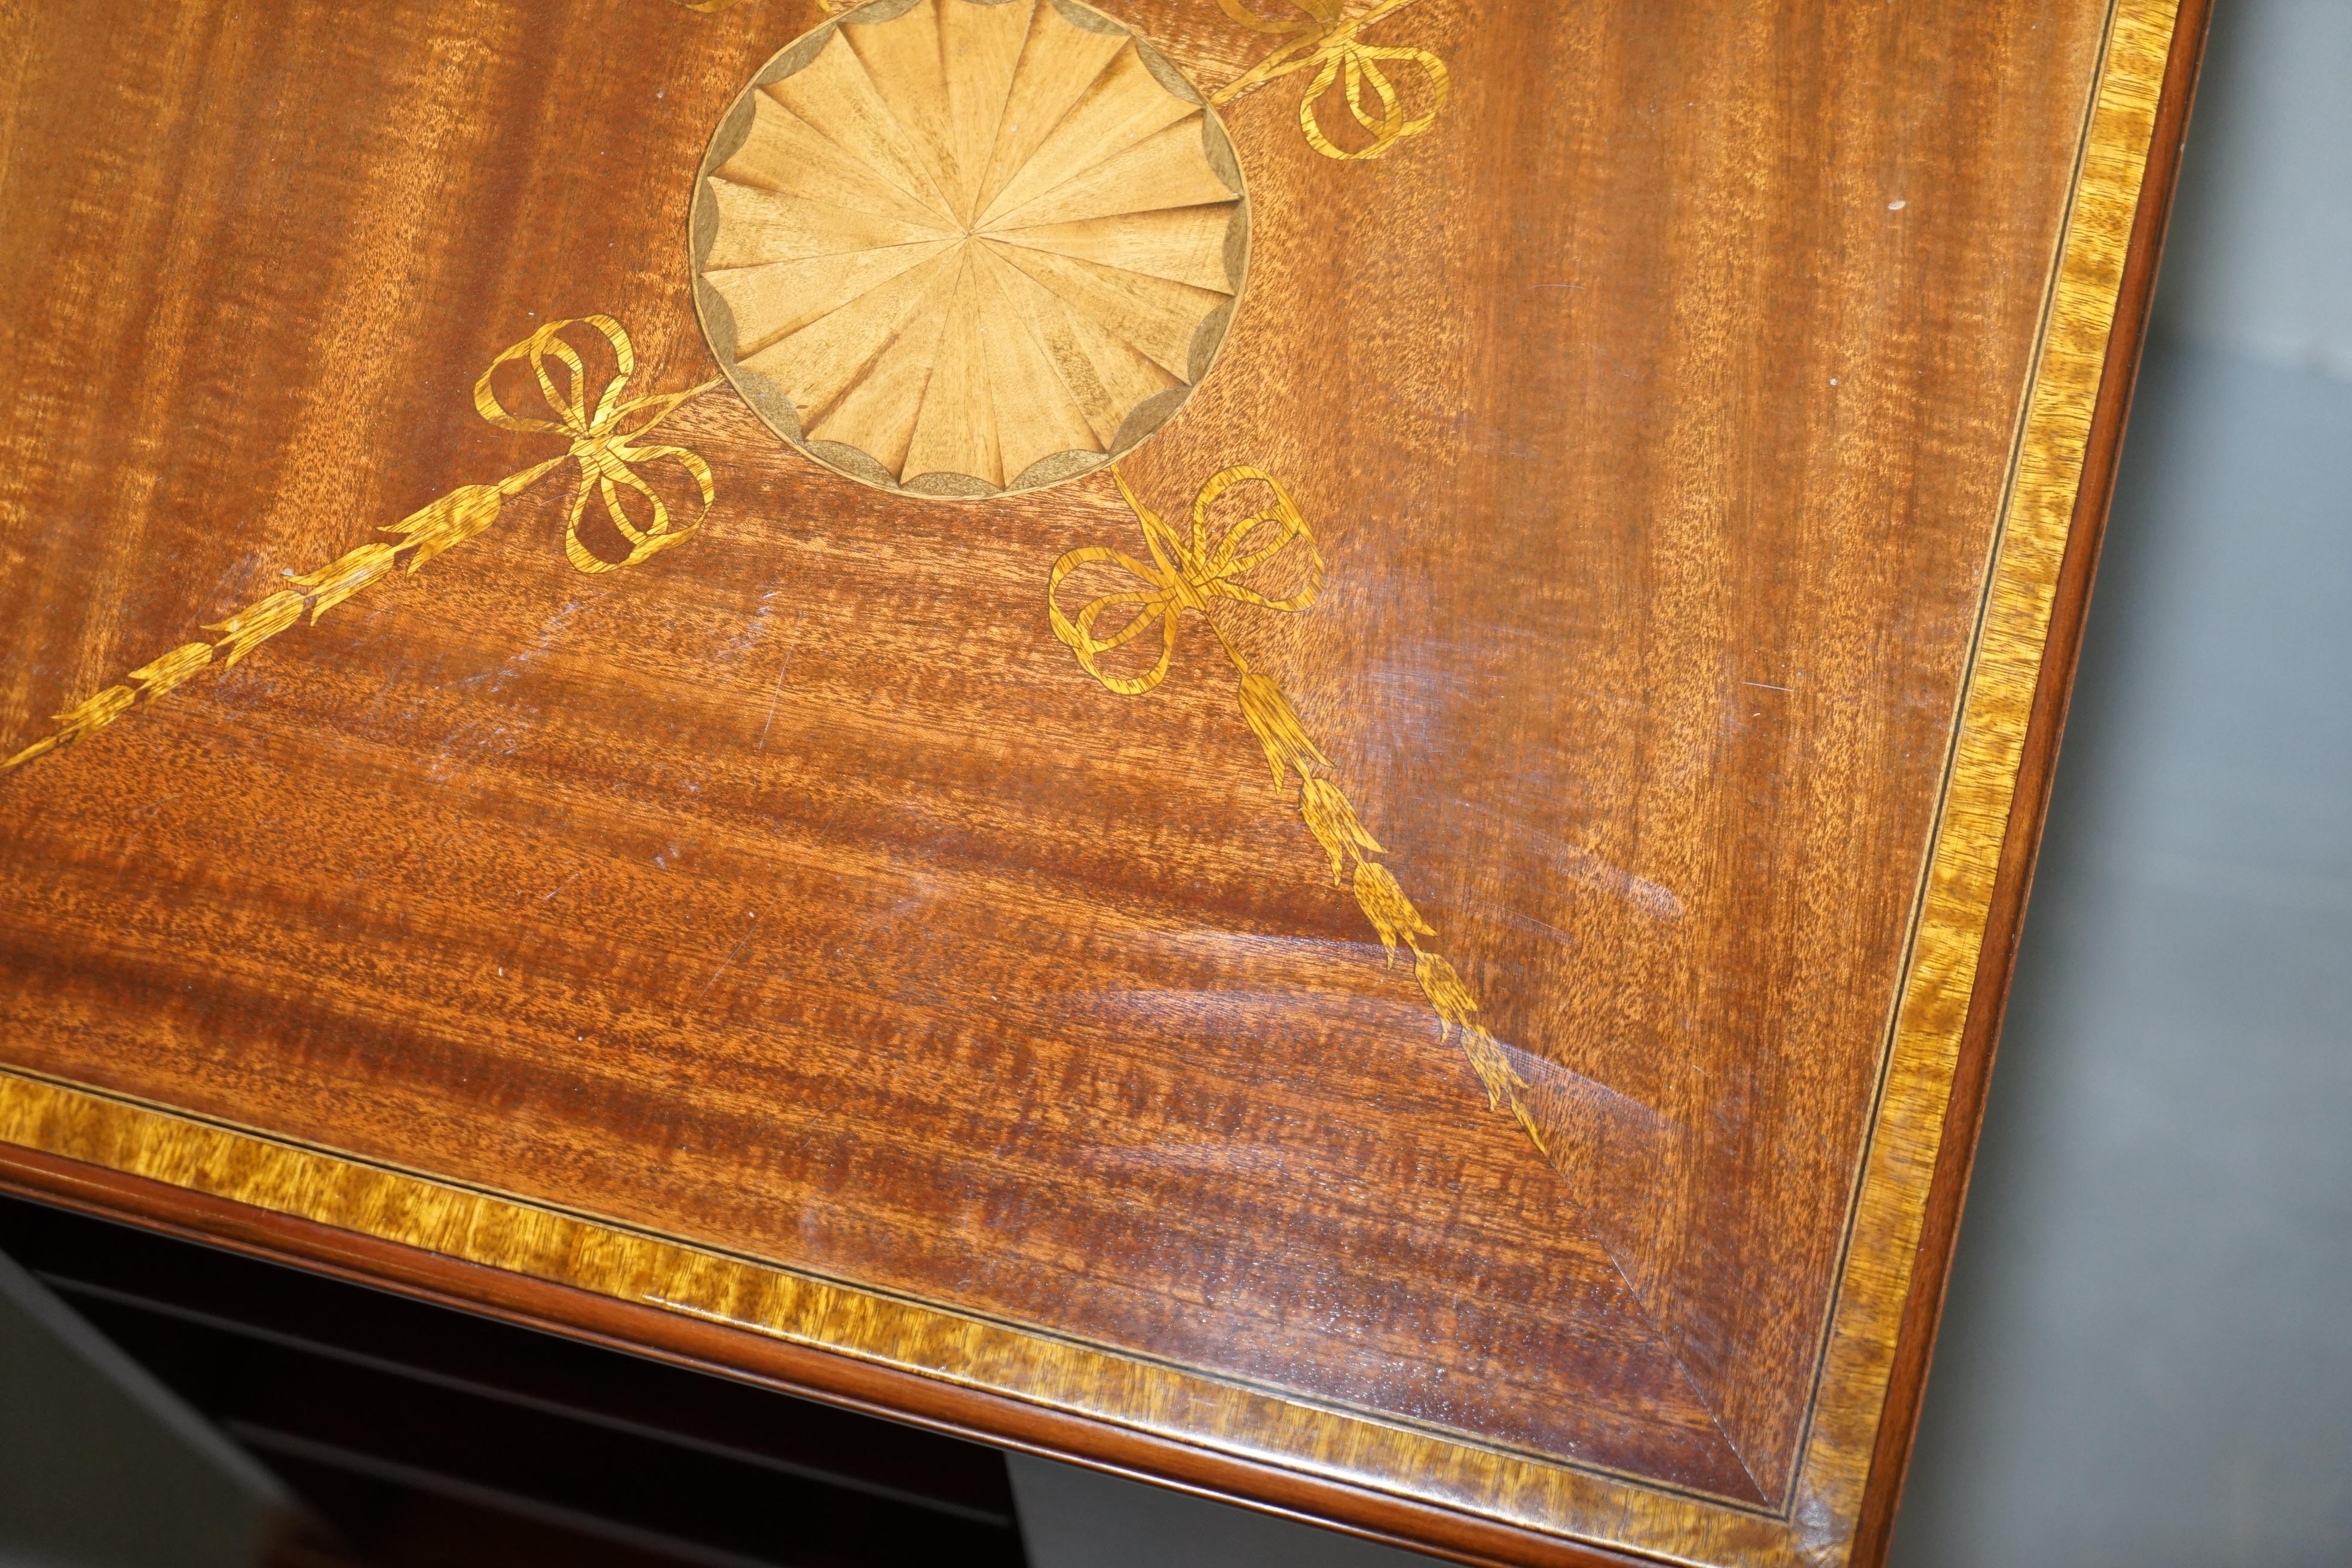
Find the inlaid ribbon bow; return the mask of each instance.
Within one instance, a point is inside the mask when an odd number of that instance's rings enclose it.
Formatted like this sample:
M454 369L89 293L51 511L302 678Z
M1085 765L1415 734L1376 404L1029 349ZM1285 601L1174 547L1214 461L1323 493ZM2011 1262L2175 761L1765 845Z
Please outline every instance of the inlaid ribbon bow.
M507 430L567 435L572 441L566 457L579 463L580 478L569 511L565 544L567 557L581 573L599 573L634 564L692 534L716 498L711 470L700 457L679 447L635 445L681 404L718 385L717 378L685 391L622 401L635 368L634 349L626 331L610 317L599 314L548 324L498 356L478 380L473 392L476 406L485 419ZM675 462L695 480L702 503L692 521L675 527L669 508L635 467L659 461ZM520 416L506 410L491 387L499 368L526 358L553 420ZM581 355L561 334L582 324L603 335L615 358L615 372L591 413L586 405L587 376ZM625 559L612 562L592 552L578 533L592 494L599 496L611 522L630 548ZM622 491L636 492L650 508L643 528L628 515ZM557 458L530 472L532 479L565 459ZM551 360L566 373L561 385L550 367Z
M483 417L508 430L568 436L568 452L492 483L462 485L384 529L400 542L364 543L313 573L285 575L281 585L205 630L218 637L180 646L56 716L57 730L0 760L1 774L106 728L141 700L163 696L218 662L226 668L299 623L306 610L314 626L321 616L404 565L409 573L489 529L507 502L567 461L577 461L581 474L567 524L566 554L578 571L599 573L638 563L691 534L716 499L711 471L699 457L680 447L635 444L681 404L722 384L717 377L688 391L623 401L635 363L630 337L615 321L602 314L549 323L498 356L476 384L474 403ZM693 521L676 527L667 505L635 468L657 461L675 462L695 480L702 503ZM490 384L498 370L527 359L553 420L517 416L501 405ZM583 358L562 334L574 327L587 327L604 337L614 358L615 373L591 413L586 405L587 374ZM597 557L579 538L579 527L592 492L599 495L630 553L619 562ZM649 503L644 526L630 519L622 492L634 491Z
M1237 465L1213 475L1194 499L1189 542L1144 504L1115 467L1112 475L1142 528L1151 560L1146 562L1106 545L1085 546L1064 554L1050 570L1048 587L1049 617L1055 635L1073 651L1085 671L1116 694L1140 695L1160 685L1171 668L1182 612L1198 611L1244 675L1249 668L1207 613L1216 597L1286 613L1304 610L1322 592L1325 567L1311 530L1281 484L1259 468ZM1071 574L1096 564L1118 566L1143 586L1097 596L1071 617L1062 610L1057 593ZM1269 498L1264 507L1234 523L1212 546L1209 514L1229 489L1250 482L1265 486ZM1239 579L1295 549L1305 553L1293 592L1280 598L1252 589ZM1157 627L1161 641L1158 659L1141 675L1120 676L1104 669L1100 660ZM1104 618L1123 613L1126 618L1106 637L1095 629Z
M1243 0L1217 0L1228 17L1258 32L1296 35L1211 99L1220 105L1276 79L1310 68L1316 72L1299 105L1299 124L1308 142L1321 154L1336 159L1379 158L1402 141L1430 129L1450 93L1450 79L1442 58L1424 49L1369 45L1360 35L1415 0L1384 0L1353 17L1343 14L1343 0L1290 0L1304 20L1273 20L1251 11ZM1353 151L1332 142L1318 121L1318 107L1335 84L1342 84L1349 114L1372 140ZM1400 64L1419 68L1427 85L1427 105L1420 114L1409 113L1390 68Z
M1243 720L1261 746L1277 789L1296 784L1296 811L1326 857L1334 883L1348 887L1392 963L1402 951L1410 953L1415 980L1440 1023L1441 1037L1458 1043L1494 1110L1511 1113L1540 1152L1550 1152L1522 1078L1500 1043L1479 1019L1479 1003L1469 984L1435 946L1435 928L1412 902L1384 857L1388 852L1368 829L1337 780L1331 757L1313 740L1298 710L1269 673L1253 668L1208 612L1220 597L1286 613L1304 609L1323 589L1325 566L1311 530L1283 487L1259 468L1235 466L1211 477L1195 499L1189 541L1147 508L1114 466L1118 490L1141 524L1150 556L1149 563L1104 545L1067 552L1050 569L1047 594L1050 625L1087 674L1114 693L1134 697L1150 691L1170 674L1183 611L1197 611L1221 642L1240 677L1236 700ZM1141 585L1096 597L1072 616L1064 613L1057 595L1066 578L1089 565L1118 567ZM1262 484L1271 499L1211 543L1209 513L1228 491L1244 484ZM1258 592L1237 580L1287 552L1299 552L1293 591L1284 598ZM1158 629L1159 658L1141 675L1121 676L1104 669L1100 660ZM1096 629L1108 616L1118 623L1108 635Z

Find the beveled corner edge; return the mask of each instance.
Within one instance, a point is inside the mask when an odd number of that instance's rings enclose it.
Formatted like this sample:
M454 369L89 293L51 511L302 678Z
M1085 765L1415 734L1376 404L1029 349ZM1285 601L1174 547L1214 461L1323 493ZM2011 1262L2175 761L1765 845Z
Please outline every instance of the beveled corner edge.
M879 1371L894 1393L873 1407L1085 1464L1136 1474L1469 1561L1595 1563L1631 1556L1701 1565L1846 1563L1875 1477L1873 1465L1979 979L1999 979L1982 964L2062 576L2104 395L2121 395L2106 376L2161 100L2181 15L2206 0L2115 0L1988 586L1797 1478L1785 1517L1759 1514L1570 1465L1539 1462L808 1275L500 1194L488 1194L0 1066L0 1184L138 1221L149 1218L125 1194L147 1185L276 1219L247 1229L246 1248L341 1268L321 1236L348 1232L371 1262L348 1267L352 1275L566 1329L572 1317L523 1300L550 1287L627 1309L637 1338L683 1360L704 1354L714 1370L741 1370L749 1343L786 1349L789 1370L754 1376L851 1404ZM967 1429L938 1411L978 1409ZM394 1265L393 1248L425 1260Z
M1985 1080L2003 1003L2084 602L2137 357L2186 110L2210 0L2115 0L2020 430L1876 1105L1873 1115L1789 1518L1801 1528L1811 1521L1814 1561L1883 1561L1918 1406ZM2055 668L2048 662L2053 629L2064 643ZM2168 121L2176 139L2160 148L2156 137Z

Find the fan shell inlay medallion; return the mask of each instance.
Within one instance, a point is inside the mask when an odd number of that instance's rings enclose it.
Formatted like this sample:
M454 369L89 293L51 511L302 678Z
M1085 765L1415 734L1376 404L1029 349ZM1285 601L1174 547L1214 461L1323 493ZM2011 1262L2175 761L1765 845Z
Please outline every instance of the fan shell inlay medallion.
M1247 195L1230 142L1203 95L1133 29L1074 0L879 0L826 22L772 58L724 116L699 172L691 226L698 311L722 369L779 436L832 468L889 490L971 499L1057 482L1097 468L1139 444L1180 407L1212 363L1242 289L1248 250Z

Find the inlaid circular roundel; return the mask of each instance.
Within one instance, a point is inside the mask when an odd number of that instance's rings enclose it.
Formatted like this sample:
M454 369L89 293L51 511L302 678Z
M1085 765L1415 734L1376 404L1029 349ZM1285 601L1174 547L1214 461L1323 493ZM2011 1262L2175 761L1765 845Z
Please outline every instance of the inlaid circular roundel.
M1054 483L1099 467L1142 441L1181 406L1211 365L1242 289L1248 247L1247 199L1231 144L1203 96L1133 29L1074 0L877 0L830 20L774 56L724 116L699 172L691 231L698 308L713 353L747 401L781 437L835 470L889 490L971 499Z

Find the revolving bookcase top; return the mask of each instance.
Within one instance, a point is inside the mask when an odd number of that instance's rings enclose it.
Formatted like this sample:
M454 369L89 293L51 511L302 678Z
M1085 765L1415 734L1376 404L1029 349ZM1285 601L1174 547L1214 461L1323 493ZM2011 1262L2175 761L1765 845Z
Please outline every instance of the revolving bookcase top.
M1902 7L1476 0L510 0L144 7L110 1L0 19L11 415L0 469L0 1185L490 1313L1486 1563L1873 1563L1898 1493L2204 21L2201 0L1938 0Z

